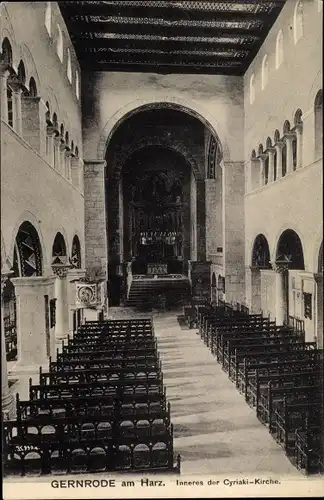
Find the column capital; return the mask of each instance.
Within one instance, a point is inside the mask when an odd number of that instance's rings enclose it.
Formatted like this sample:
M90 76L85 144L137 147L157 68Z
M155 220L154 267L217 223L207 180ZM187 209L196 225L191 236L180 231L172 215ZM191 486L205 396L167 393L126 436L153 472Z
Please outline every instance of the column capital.
M8 78L8 77L11 73L12 70L11 69L10 65L8 63L0 62L0 77Z
M294 131L291 131L284 134L284 139L286 139L290 141L291 140L296 137L294 136L296 135Z
M17 75L11 73L10 78L8 78L8 83L14 92L20 94L24 91L24 88L19 79Z
M66 278L68 274L68 272L71 268L71 265L69 264L52 264L52 270L55 276L62 279Z
M276 149L275 147L271 147L267 149L267 153L270 155L274 155L276 153Z
M280 152L284 145L284 141L282 140L281 140L277 142L276 143L274 146L276 150Z

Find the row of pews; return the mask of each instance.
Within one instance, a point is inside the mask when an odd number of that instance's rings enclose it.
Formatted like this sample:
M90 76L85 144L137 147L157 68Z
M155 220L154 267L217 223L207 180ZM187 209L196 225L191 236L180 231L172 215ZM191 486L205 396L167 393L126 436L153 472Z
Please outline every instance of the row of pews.
M315 342L305 342L304 329L288 326L279 326L268 317L264 317L260 314L249 314L248 308L220 302L218 306L199 306L188 312L189 321L197 327L199 334L249 405L255 409L258 419L269 428L271 434L282 447L294 465L300 470L307 474L324 472L323 441L323 390L322 379L323 351L318 349Z
M5 475L65 474L108 471L153 472L180 472L180 456L174 457L173 446L173 427L170 420L170 405L167 401L160 360L151 319L85 322L58 352L56 361L49 360L49 371L39 370L39 384L33 384L30 378L28 401L22 401L16 395L16 419L3 422L3 451Z

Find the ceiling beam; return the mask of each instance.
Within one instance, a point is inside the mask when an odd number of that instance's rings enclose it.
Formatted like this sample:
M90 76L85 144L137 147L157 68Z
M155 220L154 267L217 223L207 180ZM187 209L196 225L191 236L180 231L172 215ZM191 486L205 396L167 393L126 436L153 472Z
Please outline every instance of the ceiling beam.
M148 73L167 74L188 74L217 75L222 74L236 76L242 76L244 72L243 68L238 68L211 66L197 66L182 64L167 65L161 64L154 66L151 64L140 63L110 62L97 64L93 61L89 61L89 63L84 66L84 71L99 72L138 72Z
M183 41L175 41L166 39L162 40L149 40L136 39L135 36L131 39L107 38L100 38L92 39L90 46L95 49L102 48L131 48L129 49L135 48L144 49L149 48L153 50L190 50L194 51L199 50L213 51L220 50L248 50L252 48L255 42L251 43L230 43L218 42L198 41L199 39ZM88 48L87 39L76 39L75 46L77 52L83 50L84 48Z
M88 33L86 34L104 33L108 32L111 33L134 34L140 35L153 34L160 34L164 36L179 36L183 35L192 36L221 36L260 36L262 30L250 28L246 29L226 27L226 26L220 28L212 27L190 26L159 26L151 24L123 24L107 22L109 23L88 23L84 21L81 21L76 23L69 23L68 27L71 37L75 36L78 38L81 34Z

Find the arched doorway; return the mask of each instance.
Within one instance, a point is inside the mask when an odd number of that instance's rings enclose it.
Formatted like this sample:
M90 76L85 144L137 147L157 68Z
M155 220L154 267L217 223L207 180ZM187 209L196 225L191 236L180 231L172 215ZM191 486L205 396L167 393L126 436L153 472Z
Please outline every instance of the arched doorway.
M291 229L287 229L281 235L277 245L275 266L281 278L278 277L276 296L277 303L276 312L276 316L279 323L284 322L288 322L290 316L298 319L302 317L302 301L300 275L300 271L305 269L304 264L304 257L302 243L297 233Z
M267 280L265 274L261 271L265 271L271 269L269 244L265 236L261 233L255 237L252 251L251 274L251 280L250 284L251 290L249 305L251 312L258 313L262 310L266 312L270 309L267 302L268 295L267 290Z
M208 165L212 160L206 152L206 139L210 138L211 132L199 118L188 113L178 107L164 103L158 103L135 110L122 119L112 133L106 152L106 204L109 289L114 291L114 296L110 296L110 304L118 305L123 286L127 261L132 263L132 269L134 274L146 274L151 267L155 262L169 274L176 273L187 274L189 260L206 261L206 201L204 181L211 170ZM218 138L214 136L217 164L223 158Z

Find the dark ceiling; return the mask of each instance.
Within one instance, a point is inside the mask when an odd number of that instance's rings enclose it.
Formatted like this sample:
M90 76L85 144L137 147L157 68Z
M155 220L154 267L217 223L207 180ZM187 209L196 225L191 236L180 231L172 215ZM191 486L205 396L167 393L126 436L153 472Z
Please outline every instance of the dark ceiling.
M77 1L59 2L60 7L82 68L97 71L136 71L161 73L222 74L243 75L258 51L271 27L278 16L286 0L249 0L223 1L219 0L201 1L161 1L114 0L110 1Z

